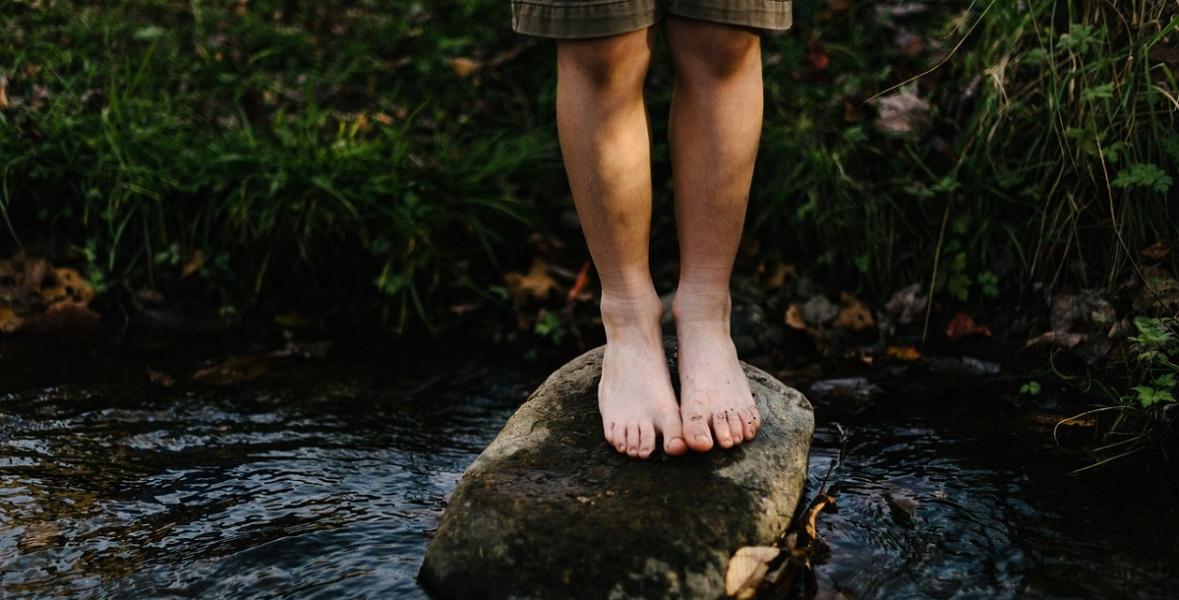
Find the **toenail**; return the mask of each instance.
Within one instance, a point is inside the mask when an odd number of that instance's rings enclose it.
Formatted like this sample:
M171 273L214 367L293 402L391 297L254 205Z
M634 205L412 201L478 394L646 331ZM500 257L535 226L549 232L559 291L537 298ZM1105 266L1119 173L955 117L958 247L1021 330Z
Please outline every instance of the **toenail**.
M703 435L699 435L695 436L696 441L701 442L707 442L709 438L707 436Z

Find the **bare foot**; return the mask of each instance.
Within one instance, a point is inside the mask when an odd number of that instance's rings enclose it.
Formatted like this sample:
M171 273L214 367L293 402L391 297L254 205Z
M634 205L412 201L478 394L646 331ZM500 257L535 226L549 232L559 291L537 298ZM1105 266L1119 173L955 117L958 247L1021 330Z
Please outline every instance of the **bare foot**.
M660 328L662 305L652 289L650 298L632 299L602 298L601 309L607 340L598 392L599 404L605 438L615 449L632 457L648 458L655 448L657 435L662 435L664 451L670 455L683 455L687 450L681 431L680 413L671 383Z
M676 322L679 374L681 385L681 411L684 435L690 449L702 452L711 450L714 440L724 449L751 439L756 435L761 423L760 414L753 399L747 378L740 364L730 335L729 322L731 302L728 293L710 294L686 292L682 289L677 293L673 307Z

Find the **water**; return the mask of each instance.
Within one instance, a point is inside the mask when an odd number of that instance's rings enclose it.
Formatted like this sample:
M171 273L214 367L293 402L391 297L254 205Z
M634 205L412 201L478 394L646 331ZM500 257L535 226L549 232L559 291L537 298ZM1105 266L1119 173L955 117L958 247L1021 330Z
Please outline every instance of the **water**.
M298 364L276 369L260 382L227 388L149 385L140 366L67 377L46 373L0 387L0 597L424 597L414 578L428 540L463 470L490 440L544 372L471 360L468 364L384 369L358 364ZM1044 432L1019 425L1017 416L996 416L995 410L892 409L842 422L847 441L819 407L820 422L811 459L811 492L845 446L846 461L831 477L839 497L837 511L822 515L819 528L831 551L816 569L820 596L857 598L948 597L1162 597L1179 564L1171 535L1179 531L1173 488L1126 488L1064 474L1075 463L1046 446Z

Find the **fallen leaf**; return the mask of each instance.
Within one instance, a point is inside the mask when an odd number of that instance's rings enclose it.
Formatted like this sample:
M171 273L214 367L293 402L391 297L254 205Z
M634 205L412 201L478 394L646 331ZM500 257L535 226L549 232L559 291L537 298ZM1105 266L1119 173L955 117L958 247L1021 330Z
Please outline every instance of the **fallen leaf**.
M255 379L266 373L273 364L273 358L262 356L245 356L243 357L232 357L217 365L196 371L192 377L195 381L213 385L229 385Z
M0 109L4 109L8 107L9 103L6 93L7 83L7 78L0 76Z
M807 331L811 330L802 317L800 309L797 305L792 303L788 307L785 313L785 324L790 327L797 330Z
M950 340L957 340L964 337L976 334L984 335L989 337L993 334L988 327L979 325L970 316L962 312L958 312L946 327L945 333Z
M1097 330L1105 330L1116 321L1116 311L1099 290L1084 290L1076 294L1061 294L1055 297L1050 314L1050 323L1053 331L1087 333Z
M921 359L922 355L916 348L909 346L900 347L896 346L888 346L886 349L886 356L905 361L916 361Z
M589 278L588 273L592 262L587 260L583 264L575 279L574 283L571 287L567 295L566 300L567 305L572 304L582 292L588 283Z
M730 560L727 569L725 580L726 596L746 599L754 597L757 588L764 578L768 570L768 564L782 552L779 548L768 546L747 546L739 549Z
M840 309L824 296L818 295L811 298L800 307L801 315L805 322L816 328L820 327L838 315Z
M806 60L813 70L818 71L826 71L830 64L830 57L825 46L818 38L811 40L806 53Z
M833 494L824 493L817 495L808 508L803 519L803 524L802 535L799 540L799 546L805 546L818 538L817 527L817 521L819 513L829 506L833 506L836 502L836 498Z
M894 520L902 525L913 526L916 522L916 511L920 504L918 500L909 496L900 494L894 495L888 492L884 492L883 497L887 505Z
M19 316L15 312L10 306L0 306L0 333L12 333L18 330L22 327L24 320Z
M1175 315L1179 310L1179 281L1166 270L1158 266L1147 266L1142 269L1144 277L1143 285L1138 296L1134 299L1132 307L1140 313L1161 316Z
M186 279L198 271L204 264L206 259L205 254L202 249L196 249L192 254L191 258L186 262L181 271L181 279Z
M1095 427L1097 423L1096 417L1066 417L1056 414L1038 414L1030 416L1030 420L1036 424L1048 426L1085 427Z
M849 99L843 99L844 117L844 121L848 123L861 123L864 119L864 114L858 103L850 101Z
M173 377L172 377L166 373L147 367L146 372L150 382L166 388L173 386L175 382Z
M44 301L49 304L61 302L73 302L85 305L93 298L94 293L89 283L80 276L75 270L67 268L50 269L51 276L47 274L42 276L43 285L41 291Z
M273 352L269 355L276 358L287 358L294 357L306 359L321 359L325 358L333 345L331 341L301 342L297 342L291 341L283 348Z
M1152 260L1160 260L1169 255L1169 246L1160 240L1141 251L1141 255Z
M451 65L455 73L460 77L466 78L470 76L480 68L480 63L470 58L462 57L451 58Z
M774 290L782 288L788 276L794 276L797 272L793 265L781 262L777 262L766 281L766 285L769 289Z
M1075 347L1086 340L1088 336L1084 334L1064 332L1049 331L1030 339L1026 342L1026 346L1032 346L1042 344L1050 344L1059 346L1068 349Z
M930 114L931 106L927 101L908 91L902 91L878 98L874 102L877 108L877 118L873 126L879 131L890 134L903 135L913 134L927 129L932 123L932 118Z
M521 303L528 297L539 300L545 299L555 290L559 288L558 284L548 273L547 265L541 259L534 259L529 272L525 274L517 273L509 273L505 275L505 282L510 293L517 303Z
M845 292L841 294L841 306L835 320L835 326L857 332L874 327L875 323L870 309L860 300Z
M897 35L894 41L902 54L910 58L917 58L927 47L924 39L920 36L907 31L901 30Z

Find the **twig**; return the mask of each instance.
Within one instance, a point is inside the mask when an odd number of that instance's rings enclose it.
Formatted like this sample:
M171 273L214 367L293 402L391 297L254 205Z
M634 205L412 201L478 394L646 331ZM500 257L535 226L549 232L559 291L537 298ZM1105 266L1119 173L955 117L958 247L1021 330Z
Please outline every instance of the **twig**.
M939 265L944 236L948 222L948 218L952 201L952 195L947 200L942 222L940 227L938 241L935 250L934 262L927 295L926 309L921 339L921 345L924 350L927 337L932 308L933 297Z
M948 62L957 52L975 29L980 24L987 13L996 2L996 0L991 0L975 22L945 57L935 65L927 70L921 73L883 90L867 98L862 104L866 104L882 95L923 77L938 69Z
M1100 461L1091 465L1077 469L1071 472L1071 474L1078 474L1084 471L1095 468L1109 462L1120 459L1140 451L1144 449L1144 447L1139 447L1126 452Z

